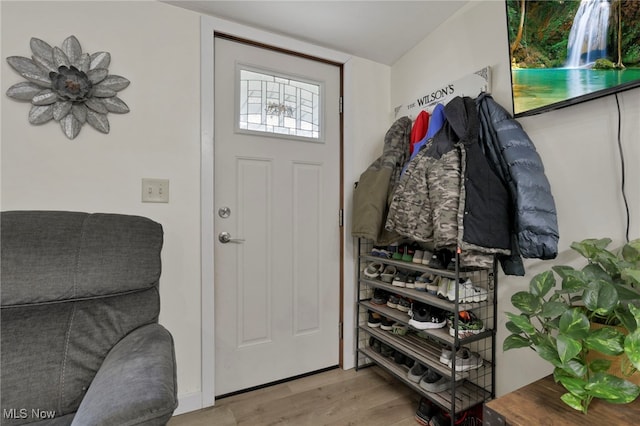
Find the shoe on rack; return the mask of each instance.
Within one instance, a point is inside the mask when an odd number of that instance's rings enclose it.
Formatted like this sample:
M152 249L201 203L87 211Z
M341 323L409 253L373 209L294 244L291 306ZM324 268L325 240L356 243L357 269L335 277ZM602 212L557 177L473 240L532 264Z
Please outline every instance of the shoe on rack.
M455 361L455 371L460 372L467 371L480 368L483 364L483 358L477 353L473 352L468 348L464 347L456 352ZM447 364L451 369L453 365L453 357L450 358Z
M456 300L456 289L457 291L458 287L460 286L456 285L456 280L450 278L449 283L449 284L447 288L447 300L450 302L455 302ZM458 292L459 302L462 302L462 290L461 288ZM463 281L461 277L459 281Z
M416 248L412 259L412 263L420 264L422 263L422 259L424 255L424 250L423 250L420 248Z
M392 283L392 285L398 287L402 287L402 288L406 287L406 275L402 273L397 273L394 277Z
M386 265L380 275L380 279L384 282L387 283L391 283L397 272L396 267L392 265Z
M485 329L483 321L477 318L475 314L471 311L460 311L458 314L458 328L457 333L459 339L470 337L485 331ZM454 338L456 334L456 330L454 326L454 314L450 314L447 320L449 327L449 334Z
M374 246L372 250L372 256L375 256L387 259L391 258L392 254L392 252L388 250L387 251L387 247Z
M394 362L397 364L404 365L406 361L407 357L402 353L396 350L393 356Z
M429 426L448 426L452 423L449 417L445 415L442 411L439 411L430 419Z
M450 250L444 249L435 250L428 263L428 266L435 269L446 269L448 265L453 257L453 253Z
M383 330L387 331L391 331L395 322L394 320L386 317L383 317L381 321L380 328Z
M441 310L435 307L430 307L422 303L414 303L409 315L410 315L409 325L420 330L441 328L445 326L447 322L446 320L445 313Z
M427 372L427 368L423 365L418 362L415 362L413 366L409 371L407 375L407 378L411 381L417 383L419 383L423 375Z
M429 294L436 295L437 295L440 283L442 280L446 280L446 278L439 276L431 276L431 279L426 282L426 290Z
M428 266L431 259L434 253L428 250L425 250L424 249L421 263L426 266Z
M399 296L398 296L394 294L390 294L388 299L386 305L391 308L397 309L397 305L400 299Z
M375 328L380 327L382 319L381 315L375 312L369 310L368 314L368 318L367 325L370 327Z
M406 245L401 260L407 262L413 262L413 258L415 253L415 249L413 245Z
M397 249L396 251L392 253L392 259L395 260L402 260L403 254L404 256L405 246L396 245Z
M414 366L415 362L416 361L408 356L407 356L404 363L406 367L407 366L410 369Z
M364 270L363 272L366 277L371 278L378 278L383 270L384 266L382 263L376 262L371 262Z
M382 343L381 346L381 355L385 357L391 357L394 355L395 351L392 347L384 343Z
M444 299L448 299L448 295L450 291L449 289L452 284L453 284L453 280L445 277L440 277L438 285L438 289L436 295L440 298Z
M432 277L430 273L426 272L417 276L415 279L415 284L414 282L415 290L422 291L426 292L427 284L427 283L432 282Z
M408 328L406 325L399 323L395 323L392 327L392 333L398 335L404 336L408 332Z
M451 360L453 352L451 348L449 347L443 347L441 351L441 354L439 360L442 364L449 365L450 365Z
M374 352L379 353L380 353L381 349L381 342L377 339L375 339L372 335L369 340L369 345Z
M417 410L415 416L416 421L420 424L424 426L429 426L429 422L432 417L439 411L439 408L426 398L422 397L419 402Z
M485 289L480 287L474 286L470 279L465 280L467 281L461 282L460 286L461 302L465 303L480 302L486 301L488 297L488 293ZM464 295L464 301L462 296L462 295Z
M432 369L428 369L427 373L420 379L419 386L424 390L435 393L442 392L450 388L451 382L451 378L445 377L441 375Z
M400 297L396 308L397 309L402 312L408 313L410 311L411 307L411 302L408 298Z
M415 277L411 275L408 275L406 279L406 288L411 289L415 289Z
M387 301L389 297L389 293L383 289L375 288L373 293L373 297L371 299L371 303L372 303L376 305L386 305Z

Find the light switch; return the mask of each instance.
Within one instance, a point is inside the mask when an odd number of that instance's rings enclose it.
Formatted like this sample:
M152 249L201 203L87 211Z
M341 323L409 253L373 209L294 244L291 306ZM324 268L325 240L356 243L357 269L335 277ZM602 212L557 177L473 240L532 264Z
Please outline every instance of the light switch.
M158 179L142 178L142 202L159 203L169 203L169 179Z

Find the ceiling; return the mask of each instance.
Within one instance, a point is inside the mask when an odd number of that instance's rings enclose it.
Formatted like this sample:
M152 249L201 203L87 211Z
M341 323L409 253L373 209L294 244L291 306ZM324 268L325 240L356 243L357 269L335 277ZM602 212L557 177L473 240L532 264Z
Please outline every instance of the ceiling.
M237 1L181 1L166 1L164 2L180 7L293 38L391 66L395 62L470 0L374 1Z

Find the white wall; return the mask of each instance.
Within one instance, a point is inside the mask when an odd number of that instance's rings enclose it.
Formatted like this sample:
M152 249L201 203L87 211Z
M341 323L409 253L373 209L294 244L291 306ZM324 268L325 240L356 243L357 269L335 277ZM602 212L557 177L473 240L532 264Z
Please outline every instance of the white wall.
M390 111L390 67L357 57L353 57L345 64L344 99L344 205L345 216L344 227L345 232L344 243L344 307L354 307L357 299L356 274L355 264L357 257L357 249L351 236L353 188L361 173L377 158L382 154L384 136L389 127ZM344 350L343 368L351 368L355 366L355 348L354 333L357 325L355 309L345 309L344 320Z
M178 381L180 396L200 391L200 153L199 14L157 2L2 2L2 55L1 210L28 209L73 210L93 212L112 212L147 216L163 224L165 235L162 262L160 322L170 330L175 340L178 365ZM74 34L85 52L107 51L111 53L110 73L126 77L132 83L119 94L132 111L125 115L109 114L111 130L107 136L85 125L76 139L68 140L56 122L34 127L27 122L29 104L12 100L4 94L11 85L25 80L6 64L6 56L32 56L28 41L35 36L58 48L65 38ZM141 181L143 177L170 179L170 204L141 204Z
M555 263L575 263L576 257L569 247L571 242L591 237L612 237L618 244L624 240L625 216L620 187L620 167L617 143L617 112L614 96L547 113L519 120L534 143L543 160L557 207L560 234L559 257L553 261L526 260L527 275L523 277L506 277L500 273L498 290L497 369L496 392L500 395L511 391L549 373L551 369L547 363L541 361L533 351L524 349L502 352L502 342L507 335L504 312L511 310L510 297L514 292L526 289L532 276L549 268ZM492 97L510 112L511 106L510 74L504 1L472 1L391 67L391 106L399 105L428 90L489 65L492 69ZM640 233L640 172L637 166L640 162L640 88L619 95L622 112L622 141L627 169L627 192L631 209L631 238L638 238Z

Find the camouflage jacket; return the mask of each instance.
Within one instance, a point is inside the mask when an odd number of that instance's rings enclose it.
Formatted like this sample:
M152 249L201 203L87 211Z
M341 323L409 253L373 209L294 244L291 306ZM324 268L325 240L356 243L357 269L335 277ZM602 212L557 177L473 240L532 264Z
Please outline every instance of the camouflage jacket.
M472 99L456 97L445 106L446 123L440 130L410 162L393 196L385 227L409 238L432 244L434 248L462 249L460 266L491 266L496 253L510 253L510 225L508 208L509 200L505 186L493 172L479 145L478 137L479 123L476 106Z

